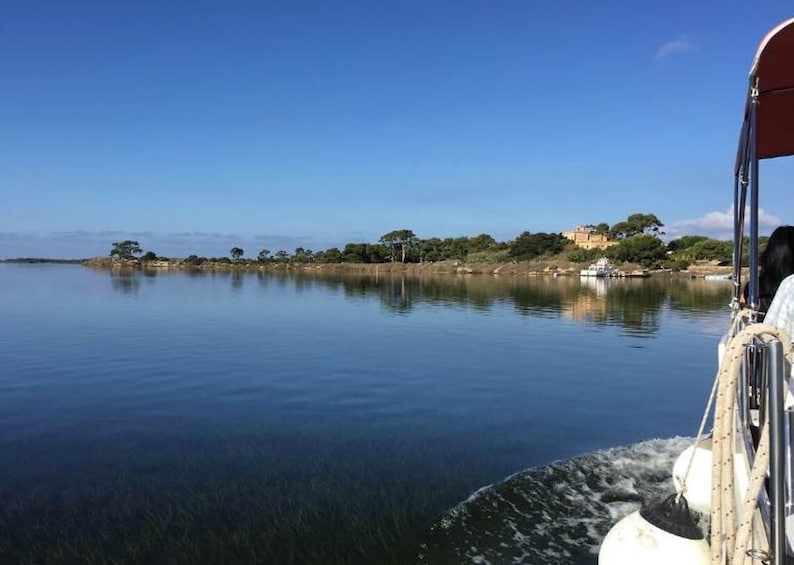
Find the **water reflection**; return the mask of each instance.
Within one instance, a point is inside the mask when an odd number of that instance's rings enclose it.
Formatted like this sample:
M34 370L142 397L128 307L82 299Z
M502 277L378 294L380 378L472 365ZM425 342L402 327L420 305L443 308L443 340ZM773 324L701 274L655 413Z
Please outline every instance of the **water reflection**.
M411 289L412 285L403 277L399 278L390 278L380 281L380 287L382 290L380 293L381 299L386 307L393 311L403 313L410 311L413 305L412 296L421 296L423 288L422 279L416 279L416 289Z
M137 294L140 286L140 279L138 274L132 270L115 270L110 272L111 284L113 289L123 294Z
M238 271L234 271L231 275L231 285L233 290L238 291L242 289L243 281L243 273Z
M461 306L487 311L499 306L510 305L523 315L552 317L560 316L578 323L621 326L628 334L641 336L656 333L661 325L661 310L667 303L672 310L716 311L727 307L730 297L730 287L723 285L710 285L705 282L661 276L649 279L613 279L529 277L476 277L433 276L417 277L393 276L319 276L297 275L294 284L303 286L309 281L327 288L342 289L347 297L352 300L377 298L388 311L405 314L416 308L440 306L448 307Z
M710 311L726 308L730 301L733 285L718 281L694 281L676 278L670 280L670 298L671 308L695 312Z
M220 274L229 278L232 289L236 292L244 291L246 277L256 277L258 290L263 290L273 284L281 288L292 287L295 292L302 293L318 287L334 293L342 293L350 301L377 300L389 312L406 315L418 308L439 307L463 307L486 311L499 307L511 307L524 316L562 317L575 323L620 326L629 334L640 336L652 335L659 330L663 306L685 312L705 312L726 309L730 299L731 285L717 285L709 282L661 275L646 279L608 279L565 277L510 277L437 275L411 276L366 274L276 273L249 273L233 271ZM138 293L141 276L154 277L156 272L144 273L115 271L110 274L114 290L124 293ZM189 277L215 276L219 274L195 270L186 272Z
M660 310L668 295L669 287L657 281L648 281L633 279L619 281L610 281L610 288L605 300L607 304L607 312L605 318L593 320L600 324L609 324L616 323L625 329L627 333L639 336L654 334L658 331L661 321Z
M645 281L603 281L527 276L399 276L205 272L116 273L85 272L73 267L3 267L0 298L11 317L0 337L9 358L0 379L1 446L7 455L0 463L0 499L0 561L18 563L145 562L152 546L170 563L411 563L415 540L434 517L476 489L517 470L608 445L620 445L640 438L690 432L713 373L715 333L680 321L683 317L704 325L724 316L692 314L691 310L724 311L731 286L661 277ZM636 336L660 335L652 347L640 348ZM578 525L558 530L557 539L574 537ZM549 520L564 524L569 513L559 512ZM494 524L499 543L511 542ZM664 408L648 411L646 398ZM349 557L353 546L361 559Z
M608 281L604 278L587 277L580 280L582 287L586 292L580 293L572 299L565 302L562 306L562 314L567 318L579 321L585 321L590 320L599 321L603 321L607 319L608 311L607 305Z

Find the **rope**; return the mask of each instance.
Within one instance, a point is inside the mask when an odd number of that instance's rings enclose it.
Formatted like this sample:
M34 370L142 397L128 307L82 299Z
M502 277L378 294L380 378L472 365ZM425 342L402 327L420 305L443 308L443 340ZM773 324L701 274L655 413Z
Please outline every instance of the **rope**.
M720 379L720 372L718 371L715 377L707 403L697 433L685 472L681 481L681 486L677 492L676 503L684 495L687 489L687 481L693 465L698 448L702 442L705 428L713 404ZM735 311L731 326L728 332L729 339L729 343L736 335L740 331L740 327L747 324L751 313L750 309L746 309L739 311Z
M790 338L778 328L763 324L751 324L730 340L723 357L717 377L717 386L712 443L712 486L711 565L723 565L727 563L742 565L752 562L746 553L752 529L753 516L766 475L769 461L769 451L768 414L761 426L761 435L740 516L741 520L737 529L734 490L734 458L737 381L741 370L745 345L755 340L767 343L773 338L782 341L785 358L791 358L792 348Z
M761 435L747 490L742 507L742 521L739 526L736 538L736 544L733 557L733 563L737 564L752 563L747 554L747 547L750 541L753 516L758 498L766 478L770 455L769 448L768 414L767 412Z
M719 371L714 381L707 403L694 443L694 448L691 453L689 459L684 475L681 481L681 485L677 493L676 502L679 502L681 498L685 493L687 489L687 481L691 471L697 450L701 443L703 438L705 426L715 397L719 380Z

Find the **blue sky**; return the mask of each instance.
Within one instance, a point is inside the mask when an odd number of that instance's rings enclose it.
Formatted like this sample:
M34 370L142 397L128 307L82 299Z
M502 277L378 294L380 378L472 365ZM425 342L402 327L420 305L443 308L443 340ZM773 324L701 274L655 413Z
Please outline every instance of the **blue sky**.
M0 256L83 257L108 254L112 242L129 236L160 255L226 255L233 244L255 257L259 249L325 248L355 241L373 241L392 229L410 228L420 237L490 234L502 241L525 231L563 231L578 223L618 222L633 212L657 213L673 235L689 233L723 236L730 220L732 169L748 71L757 44L768 29L794 14L787 2L747 2L612 1L190 2L48 2L0 0ZM764 226L794 222L785 194L794 165L772 161L762 170Z

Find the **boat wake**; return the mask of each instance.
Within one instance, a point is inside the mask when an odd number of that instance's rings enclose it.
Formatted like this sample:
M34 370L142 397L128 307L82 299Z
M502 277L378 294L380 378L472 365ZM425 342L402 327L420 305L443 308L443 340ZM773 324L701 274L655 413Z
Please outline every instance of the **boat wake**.
M645 441L631 446L612 448L517 473L499 483L480 489L465 501L448 511L434 523L421 546L417 564L475 563L480 564L557 564L561 563L596 564L599 542L615 522L648 502L659 500L674 492L671 474L675 458L693 442L690 438L677 438Z

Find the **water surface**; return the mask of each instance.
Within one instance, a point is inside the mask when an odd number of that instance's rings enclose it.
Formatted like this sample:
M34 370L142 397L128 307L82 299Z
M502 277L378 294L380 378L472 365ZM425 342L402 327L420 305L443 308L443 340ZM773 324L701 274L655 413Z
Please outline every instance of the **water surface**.
M440 540L432 526L472 492L518 471L645 440L694 434L715 369L716 340L727 318L730 284L670 279L607 281L519 277L428 277L424 278L184 273L113 273L74 266L0 264L0 525L0 563L411 563L431 545L439 562L460 560L451 548L462 540Z

